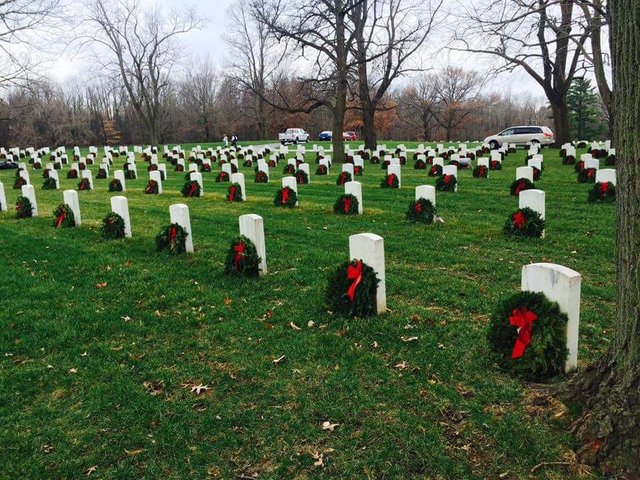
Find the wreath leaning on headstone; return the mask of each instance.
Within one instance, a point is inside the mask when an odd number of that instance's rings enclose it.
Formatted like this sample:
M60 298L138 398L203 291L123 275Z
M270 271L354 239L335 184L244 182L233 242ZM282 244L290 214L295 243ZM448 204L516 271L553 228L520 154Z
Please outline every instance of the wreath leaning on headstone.
M334 213L338 214L349 215L358 215L359 203L357 197L351 194L342 194L336 201L333 208Z
M385 176L381 182L380 185L381 188L399 188L399 181L397 175L396 175L392 173L385 175Z
M525 178L521 178L514 181L510 186L510 195L515 196L519 196L521 191L531 189L535 189L535 184L529 180Z
M103 218L101 227L102 237L106 239L117 239L125 237L125 223L123 218L118 214L114 212L111 212Z
M510 215L505 224L503 230L506 235L510 235L521 238L528 237L537 238L541 237L545 229L546 223L539 213L531 208L527 207L520 209Z
M56 228L68 228L75 227L75 220L73 210L66 204L61 204L53 211L54 221L53 226Z
M550 301L543 293L523 291L504 300L491 317L487 337L490 347L498 355L498 363L503 369L532 380L553 376L562 372L567 358L566 333L568 320L566 314L561 312L558 304Z
M455 191L457 183L457 179L455 175L442 175L436 179L436 183L435 187L437 191L447 191L451 192Z
M181 190L182 195L189 198L192 197L198 197L200 194L201 188L198 182L194 180L188 180L184 185Z
M419 159L415 161L414 165L414 169L426 169L427 165L425 161L421 159Z
M339 186L344 186L345 183L352 181L352 177L350 173L345 171L344 171L339 174L336 183Z
M90 183L88 178L84 178L79 182L77 187L79 191L87 191L91 190L91 183Z
M406 219L410 221L429 224L433 223L435 217L437 212L432 202L422 197L417 200L410 202L408 210L406 214Z
M484 165L479 165L474 168L472 172L472 176L475 178L488 178L488 168Z
M442 175L443 168L440 164L435 164L429 169L428 176L431 177L437 177Z
M329 275L326 297L327 303L331 311L338 314L354 317L364 317L376 314L376 297L379 280L372 268L360 260L354 260L346 262Z
M21 187L27 185L27 183L26 179L21 176L17 176L19 177L16 177L13 187L15 189L21 189Z
M170 254L181 254L186 252L186 239L189 235L182 226L176 223L172 223L172 224L165 226L156 237L156 243L157 251L167 250Z
M269 178L265 171L259 170L255 175L254 179L255 183L268 183Z
M259 267L261 260L257 253L257 250L253 242L248 238L242 235L233 239L227 254L225 264L225 273L229 275L238 275L246 277L257 277L259 274Z
M294 208L298 201L297 194L294 190L289 187L283 187L277 191L274 200L274 205L280 207L285 207Z
M229 202L243 202L242 189L240 183L234 183L229 186L227 195L226 197Z
M32 217L33 213L33 206L28 198L23 196L19 196L15 205L16 209L16 218L20 219L21 218L28 218Z
M307 173L303 170L299 169L295 171L294 175L298 184L308 184L309 182L309 177Z
M595 181L596 173L596 169L594 168L585 168L579 172L577 178L579 183L594 183Z
M228 182L229 180L229 175L227 172L223 171L222 171L217 175L216 180L216 182L219 183L224 182Z
M315 175L326 175L328 174L328 170L326 165L322 164L318 166L315 173L317 174Z
M491 160L489 164L490 170L502 170L502 162L498 160Z
M144 191L145 194L158 194L159 192L159 186L157 181L153 180L149 180L149 182L147 186Z
M108 190L110 192L119 192L123 191L123 187L121 181L118 179L114 179L109 183Z
M594 202L614 202L616 197L616 190L614 184L611 182L596 182L588 195L588 201L593 203Z
M57 183L55 179L54 178L46 177L43 183L42 189L44 190L48 190L57 189Z

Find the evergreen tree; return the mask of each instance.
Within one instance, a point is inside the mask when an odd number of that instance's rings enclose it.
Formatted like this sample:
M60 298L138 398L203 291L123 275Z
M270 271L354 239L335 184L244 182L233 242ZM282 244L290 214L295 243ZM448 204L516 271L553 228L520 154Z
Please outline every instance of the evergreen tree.
M567 99L569 111L569 117L571 130L575 138L579 140L596 140L602 138L607 131L607 123L605 117L605 112L603 108L599 97L595 92L595 87L591 87L591 81L580 76L573 81L567 93Z

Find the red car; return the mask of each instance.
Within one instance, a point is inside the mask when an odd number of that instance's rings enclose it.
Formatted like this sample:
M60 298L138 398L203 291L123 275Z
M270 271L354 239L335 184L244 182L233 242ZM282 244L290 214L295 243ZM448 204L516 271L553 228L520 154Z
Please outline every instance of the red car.
M358 139L358 134L354 131L347 131L343 132L343 139L346 141L357 141Z

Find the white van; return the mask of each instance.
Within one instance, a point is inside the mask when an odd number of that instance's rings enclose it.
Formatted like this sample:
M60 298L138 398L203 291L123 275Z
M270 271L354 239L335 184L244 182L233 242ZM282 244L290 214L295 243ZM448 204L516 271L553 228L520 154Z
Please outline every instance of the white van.
M536 144L542 146L548 146L554 143L554 136L552 131L546 126L517 126L510 127L495 135L490 136L485 139L484 143L489 145L491 149L497 149L504 145L512 144L523 145Z

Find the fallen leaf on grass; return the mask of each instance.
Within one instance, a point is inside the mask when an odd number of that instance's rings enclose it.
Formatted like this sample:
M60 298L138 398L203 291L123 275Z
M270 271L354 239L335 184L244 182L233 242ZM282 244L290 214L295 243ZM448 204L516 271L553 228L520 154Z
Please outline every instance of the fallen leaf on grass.
M287 355L283 355L273 360L273 363L277 365L278 364L282 363L285 360L286 356Z
M207 385L203 385L202 384L198 385L195 385L191 387L191 391L192 393L195 392L197 396L198 394L199 396L202 391L207 391L210 389Z
M96 284L96 288L99 289L101 289L107 286L109 284L106 282L103 282Z
M129 456L135 456L140 454L141 452L142 454L143 449L131 450L124 449L125 453Z
M145 389L150 395L154 396L158 396L162 394L163 390L164 381L160 380L161 381L154 382L150 382L146 381L142 384Z
M234 301L230 298L224 298L224 303L225 305L229 305Z
M322 423L322 430L327 430L331 432L335 431L333 430L340 424L333 424L329 421L326 421Z
M88 477L89 476L97 470L97 465L94 465L85 471L85 473Z
M416 336L408 337L410 336L402 336L401 339L403 342L407 343L411 342L416 341L420 338Z
M375 341L372 343L372 347L375 349L378 349L379 347L379 345L377 341Z
M293 322L290 322L289 325L293 330L297 331L301 331L302 329Z
M404 361L402 362L395 365L394 364L394 368L401 370L408 368L408 364Z
M78 369L76 368L71 368L70 370L69 368L69 373L75 374L78 373Z

